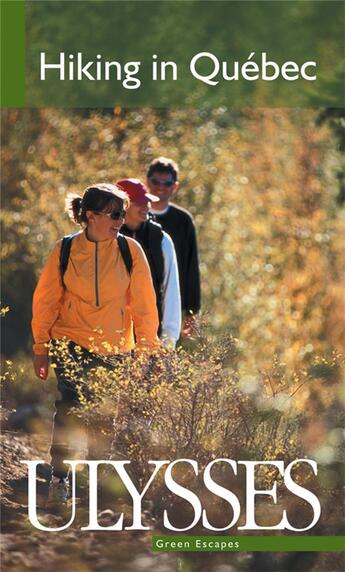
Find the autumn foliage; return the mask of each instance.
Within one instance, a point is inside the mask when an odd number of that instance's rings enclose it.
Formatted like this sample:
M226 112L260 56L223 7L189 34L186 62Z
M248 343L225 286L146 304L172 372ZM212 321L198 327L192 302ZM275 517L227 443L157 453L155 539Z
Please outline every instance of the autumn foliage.
M196 111L155 111L148 109L129 111L116 108L102 112L71 112L53 109L35 110L6 110L3 115L4 131L3 160L5 192L3 218L7 230L2 248L5 284L3 297L14 313L15 336L9 334L8 351L12 354L22 346L28 347L28 329L17 309L21 308L28 323L31 293L38 274L48 253L57 239L73 229L63 211L67 191L80 192L92 182L111 181L130 176L145 178L147 165L153 157L162 153L175 159L180 165L180 188L175 200L194 214L198 232L203 292L203 309L215 331L229 330L238 338L245 355L245 368L268 364L274 354L290 367L309 362L313 352L322 353L340 347L342 340L342 287L341 283L342 225L341 211L336 202L337 187L336 172L340 161L330 130L316 126L317 112L305 110L250 110L238 112L224 108Z

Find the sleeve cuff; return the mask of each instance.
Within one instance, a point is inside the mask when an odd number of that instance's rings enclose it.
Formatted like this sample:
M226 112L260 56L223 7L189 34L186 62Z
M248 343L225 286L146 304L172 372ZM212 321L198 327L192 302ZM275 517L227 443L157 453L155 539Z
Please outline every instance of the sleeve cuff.
M48 353L48 344L46 343L38 343L33 345L33 351L35 355L47 355Z

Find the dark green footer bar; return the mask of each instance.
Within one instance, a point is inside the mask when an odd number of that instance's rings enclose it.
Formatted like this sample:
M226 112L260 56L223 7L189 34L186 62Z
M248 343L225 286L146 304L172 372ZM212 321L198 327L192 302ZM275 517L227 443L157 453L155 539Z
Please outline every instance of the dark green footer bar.
M345 536L152 536L152 550L155 552L259 552L263 551L268 552L340 552L345 551Z

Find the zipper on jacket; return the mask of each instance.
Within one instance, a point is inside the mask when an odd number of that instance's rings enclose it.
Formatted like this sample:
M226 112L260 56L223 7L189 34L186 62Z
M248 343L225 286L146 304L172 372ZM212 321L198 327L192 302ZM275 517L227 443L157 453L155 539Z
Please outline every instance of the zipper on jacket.
M98 242L96 242L95 249L95 288L96 302L96 306L99 306L99 296L98 277Z

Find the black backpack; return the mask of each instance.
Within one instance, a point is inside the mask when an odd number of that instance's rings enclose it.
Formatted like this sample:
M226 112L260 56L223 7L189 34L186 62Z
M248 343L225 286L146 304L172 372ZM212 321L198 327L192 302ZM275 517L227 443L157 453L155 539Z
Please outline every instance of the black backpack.
M80 233L73 233L63 238L62 241L60 253L60 270L62 282L63 282L64 275L67 269L71 248L73 238ZM117 242L118 240L119 249L127 270L129 275L131 275L132 268L133 264L132 256L129 248L127 239L122 235L118 233Z
M160 335L162 316L162 289L164 278L164 259L162 249L163 232L160 224L154 221L151 218L141 225L138 230L134 233L125 225L122 228L123 233L132 237L139 242L143 249L147 258L151 272L154 289L155 289L160 326L158 332Z

